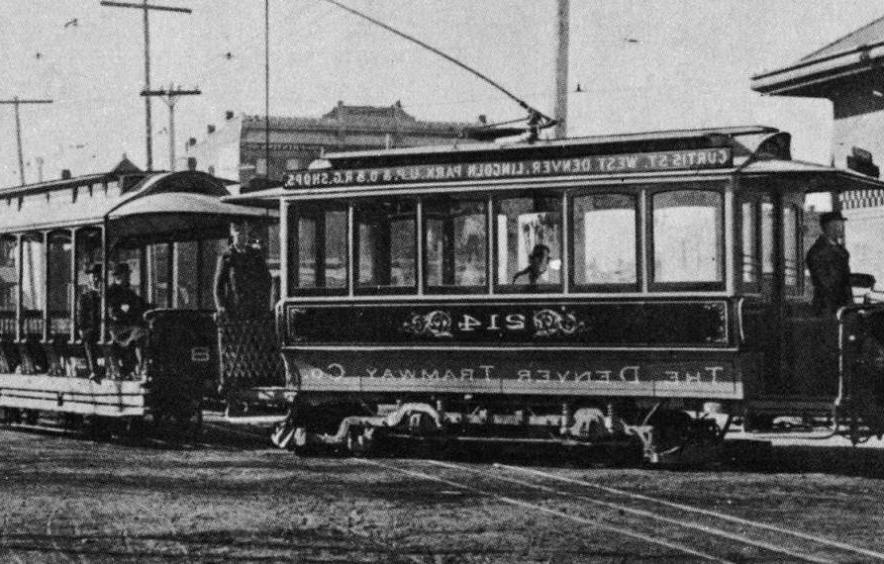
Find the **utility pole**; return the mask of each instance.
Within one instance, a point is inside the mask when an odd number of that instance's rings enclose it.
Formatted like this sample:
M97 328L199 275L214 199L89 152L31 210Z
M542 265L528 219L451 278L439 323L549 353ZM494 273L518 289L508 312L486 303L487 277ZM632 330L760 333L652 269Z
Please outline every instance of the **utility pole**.
M103 6L141 9L143 13L144 49L144 57L145 79L144 91L150 91L150 54L149 31L149 10L175 12L188 14L192 13L191 9L163 6L149 5L148 0L144 0L141 4L126 2L119 2L103 0L99 3ZM151 104L150 97L145 97L146 133L146 149L147 171L153 170L152 143Z
M269 179L270 175L270 127L269 104L269 82L270 78L269 53L269 0L265 0L265 164L265 178Z
M15 122L16 126L16 132L18 155L18 160L21 184L25 185L25 177L23 159L23 155L19 106L22 104L45 104L52 103L52 100L40 99L29 100L25 99L20 99L16 96L10 100L0 100L0 104L14 105Z
M557 13L557 19L558 35L556 61L556 94L554 118L557 122L555 129L555 137L560 139L567 137L568 89L568 63L569 41L569 0L558 0Z
M175 136L174 117L175 105L179 96L194 95L201 95L200 89L187 90L175 89L171 83L168 90L145 90L141 92L141 96L149 97L154 96L162 96L169 109L169 171L175 171Z

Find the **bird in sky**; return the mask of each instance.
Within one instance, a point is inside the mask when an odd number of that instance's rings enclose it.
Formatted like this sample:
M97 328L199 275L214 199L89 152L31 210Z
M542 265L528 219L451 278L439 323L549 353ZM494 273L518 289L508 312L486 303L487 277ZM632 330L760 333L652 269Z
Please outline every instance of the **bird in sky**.
M231 52L227 52L224 56L225 58L229 60L233 58L233 54Z
M635 38L631 38L627 37L628 38L624 38L624 41L628 43L632 43L635 44L640 43L640 40Z
M584 91L580 83L577 83L576 87L575 92L580 93L584 92Z
M65 23L63 27L65 28L72 27L78 27L78 18L73 18Z
M35 58L39 60L40 59L44 56L43 55L41 52L37 52L35 55Z

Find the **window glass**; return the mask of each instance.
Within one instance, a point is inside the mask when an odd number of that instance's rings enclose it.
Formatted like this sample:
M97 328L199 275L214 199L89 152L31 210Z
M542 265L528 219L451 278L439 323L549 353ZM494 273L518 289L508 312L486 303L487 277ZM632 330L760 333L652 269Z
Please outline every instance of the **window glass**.
M171 306L171 268L170 245L166 243L148 245L148 262L149 290L148 301L156 307L164 308Z
M130 267L130 288L139 295L143 295L143 280L141 264L142 248L122 248L117 251L115 259L110 266L111 270L116 264L125 263ZM107 279L112 283L114 278L110 275Z
M533 198L517 198L501 200L497 203L496 213L497 237L497 283L502 284L512 284L522 286L530 286L553 285L561 283L561 198L540 195Z
M481 287L486 284L487 252L486 203L482 202L455 200L427 201L423 207L423 213L425 230L426 282L427 287Z
M784 229L784 268L785 284L788 286L798 286L799 282L799 254L798 239L799 235L798 228L798 212L796 206L786 206L783 211L784 213L783 221Z
M73 309L72 301L73 293L71 273L72 249L70 233L54 233L50 235L48 253L49 253L48 268L49 283L48 304L50 315L50 332L54 334L70 333L71 314Z
M23 269L22 280L22 305L24 310L35 310L42 311L45 305L45 280L44 276L45 250L41 236L25 237L22 242L22 265Z
M17 239L14 237L0 237L0 312L6 312L14 314L16 309L18 282L18 252Z
M198 273L199 243L195 241L184 241L174 243L174 275L175 279L174 290L174 300L173 307L180 309L195 309L199 308L198 283Z
M758 281L759 267L756 246L756 211L757 207L754 202L743 202L741 207L742 221L742 238L741 242L743 259L742 260L742 280L746 283L755 283Z
M302 217L298 217L298 233L297 237L298 245L298 274L297 287L317 287L317 270L316 265L318 253L316 235L316 218Z
M200 309L215 310L214 295L214 279L218 258L224 253L228 246L227 238L219 238L217 239L208 239L199 241L200 251L199 296Z
M414 286L416 280L415 207L413 202L405 201L358 204L356 208L358 267L357 285L364 287L407 287Z
M599 194L573 198L574 258L574 280L576 285L603 284L633 284L637 282L636 248L636 197L622 194Z
M101 230L92 228L77 231L76 235L77 255L77 297L88 291L91 287L91 281L92 275L86 272L87 268L97 263L102 265L103 261L102 253Z
M293 220L297 230L297 270L293 288L345 288L347 284L347 211L342 209L301 209L295 212L293 207Z
M768 202L762 202L761 211L761 234L762 274L774 274L774 208L772 203Z
M658 193L653 196L653 226L654 280L659 283L719 282L723 280L723 248L722 197L718 192L695 190L682 190Z

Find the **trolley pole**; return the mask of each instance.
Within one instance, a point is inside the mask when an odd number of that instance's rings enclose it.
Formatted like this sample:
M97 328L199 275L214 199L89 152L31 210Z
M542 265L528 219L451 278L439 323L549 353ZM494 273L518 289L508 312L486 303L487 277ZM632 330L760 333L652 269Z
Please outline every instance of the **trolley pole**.
M140 4L128 2L118 2L107 0L103 0L99 3L103 6L141 9L143 13L144 51L145 84L144 91L150 91L150 53L149 30L149 10L175 12L189 14L193 12L187 8L182 8L165 6L149 5L147 0L145 0ZM151 171L153 167L152 144L151 105L150 97L145 97L146 135L146 152L147 170Z
M16 96L10 100L0 100L0 104L10 105L14 105L18 159L21 186L25 184L25 176L23 160L23 153L21 133L20 112L18 107L22 104L45 104L52 103L52 100L40 99L31 100L21 99Z
M555 129L555 137L560 139L567 137L568 89L568 65L569 43L569 0L558 0L557 13L557 21L558 33L556 61L556 94L554 118L557 122Z
M187 90L175 89L171 83L168 90L145 90L141 92L141 96L149 97L156 96L162 96L169 109L169 171L175 171L175 124L174 120L175 112L175 105L179 96L194 95L201 95L200 89Z

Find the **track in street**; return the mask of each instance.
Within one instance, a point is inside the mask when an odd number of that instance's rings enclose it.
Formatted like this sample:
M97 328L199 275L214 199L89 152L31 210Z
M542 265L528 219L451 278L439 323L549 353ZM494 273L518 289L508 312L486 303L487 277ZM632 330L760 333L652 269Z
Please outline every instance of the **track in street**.
M551 518L579 525L578 532L587 528L604 531L653 547L664 558L688 558L713 562L782 561L825 563L832 562L855 562L860 554L863 561L884 560L884 554L829 539L684 504L680 504L526 468L498 464L475 467L431 460L384 462L368 459L353 459L359 462L424 480L443 484ZM514 473L531 480L515 478ZM559 487L549 486L550 481L556 482ZM538 491L543 499L536 500ZM586 495L590 489L595 495ZM580 540L586 535L578 534Z

